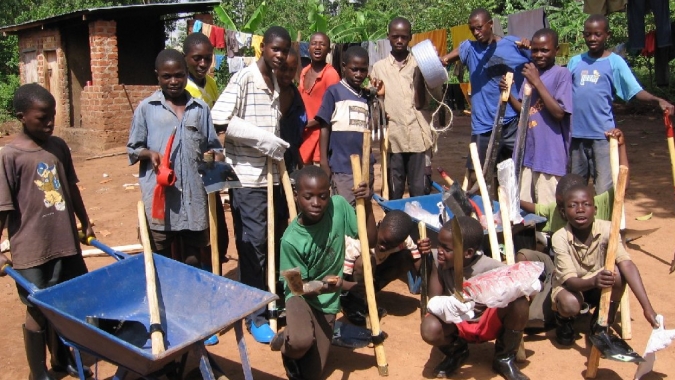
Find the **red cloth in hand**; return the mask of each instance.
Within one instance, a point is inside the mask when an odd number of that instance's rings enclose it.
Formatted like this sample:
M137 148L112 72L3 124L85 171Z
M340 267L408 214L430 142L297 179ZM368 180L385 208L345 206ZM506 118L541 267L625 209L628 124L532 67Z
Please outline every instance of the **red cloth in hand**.
M175 174L171 167L170 156L174 139L175 137L176 129L175 127L167 143L164 156L162 158L157 172L156 179L157 184L154 190L152 208L152 218L163 224L165 217L165 188L168 186L172 186L175 184L176 180Z

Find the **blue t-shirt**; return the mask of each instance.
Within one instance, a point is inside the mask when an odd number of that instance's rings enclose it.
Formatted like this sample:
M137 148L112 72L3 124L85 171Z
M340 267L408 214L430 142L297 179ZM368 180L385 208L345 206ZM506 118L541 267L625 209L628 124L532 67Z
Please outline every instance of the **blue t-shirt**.
M368 127L369 117L369 110L367 100L364 96L356 92L343 81L329 87L324 94L320 108L315 117L320 123L331 125L331 130L328 153L329 166L334 173L352 174L350 155L357 154L361 157L363 149L363 136ZM371 165L374 164L374 156L371 155Z
M606 57L596 59L589 57L587 53L572 57L568 64L568 68L572 74L573 82L573 103L572 138L605 139L604 132L615 128L612 106L614 94L627 102L643 89L635 78L627 64L621 57L613 53Z
M491 132L501 92L499 85L502 76L509 72L514 72L514 79L511 91L514 96L518 95L524 78L522 72L524 64L530 61L530 50L520 49L516 46L515 41L520 41L519 37L507 36L494 43L487 45L474 41L467 40L461 43L459 50L459 56L463 64L468 67L470 74L471 91L472 133L474 135ZM518 115L508 102L504 118L505 125L512 122Z

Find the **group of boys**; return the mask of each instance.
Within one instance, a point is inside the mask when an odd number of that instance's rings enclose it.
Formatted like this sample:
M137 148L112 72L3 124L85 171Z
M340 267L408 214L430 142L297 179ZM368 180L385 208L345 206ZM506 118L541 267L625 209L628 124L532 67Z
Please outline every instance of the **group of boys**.
M139 161L139 178L154 251L204 269L209 265L203 253L208 244L207 197L197 170L206 153L232 165L243 187L229 189L241 283L264 290L267 255L280 254L279 270L299 268L305 294L297 296L285 285L286 328L276 333L269 326L265 308L252 313L245 322L253 337L280 352L289 379L320 379L328 356L336 316L347 293L363 293L362 253L349 248L358 237L354 203L366 199L368 239L373 255L375 286L380 289L409 269L419 270L420 257L431 253L429 239L411 242L415 225L404 212L390 212L377 228L371 207L372 181L355 184L349 155L362 155L363 138L368 126L370 93L361 87L368 76L368 53L361 47L349 47L338 67L342 78L326 60L331 40L320 32L310 38L311 65L302 70L299 90L292 84L298 64L287 30L271 26L262 38L260 60L236 73L220 96L208 73L214 47L197 33L187 36L182 53L168 48L156 56L155 67L160 89L140 103L135 112L127 146L131 165ZM634 264L621 245L614 274L603 269L609 222L596 220L594 200L587 183L590 173L600 194L612 188L604 142L607 134L620 139L622 163L626 163L623 135L615 129L611 110L612 90L625 99L652 101L671 111L673 106L639 88L624 61L604 49L610 26L604 17L591 15L584 25L584 36L590 51L570 60L569 71L554 64L558 36L550 29L539 30L530 41L493 35L490 13L478 8L468 19L475 41L466 41L440 59L446 64L459 59L470 68L472 87L472 138L479 146L484 160L504 72L514 71L517 83L504 119L502 157L511 157L524 79L534 88L524 163L531 179L524 193L535 194L523 207L560 213L549 221L555 265L551 297L558 321L557 338L561 344L573 344L575 336L570 323L586 302L597 302L598 289L613 287L612 301L618 300L627 282L644 310L647 320L656 327L655 314ZM61 139L53 136L55 100L43 87L33 84L20 87L13 104L24 130L1 151L0 228L8 225L15 269L41 289L86 273L74 216L80 220L84 236L94 236L79 190L69 150ZM384 101L388 113L392 194L401 198L407 181L411 196L429 193L431 149L434 143L426 88L414 57L407 50L412 28L408 19L394 18L387 28L392 54L374 65L370 81ZM529 316L529 304L523 296L500 310L476 306L474 319L452 324L430 313L422 320L421 337L446 355L435 371L438 376L448 376L468 358L468 343L496 339L493 369L507 379L527 379L514 362ZM24 337L32 379L52 379L46 368L45 341L52 341L52 370L77 373L71 356L38 310L27 301L25 289L18 290L27 308ZM459 216L464 242L463 262L465 279L504 265L482 254L483 229L477 220ZM429 279L429 296L454 294L453 232L448 222L439 233L438 262ZM300 215L289 222L277 165L268 166L268 156L277 162L285 159L291 170L305 165L296 175L294 196ZM154 218L153 201L158 174L166 164L161 153L174 138L169 161L178 181L164 189L164 218ZM267 174L272 169L276 235L267 237ZM267 238L280 239L279 252L267 252ZM573 171L585 176L565 175L569 149ZM225 132L224 154L217 132ZM41 233L42 239L30 238L27 231ZM0 268L9 261L0 253ZM371 170L375 158L365 156Z

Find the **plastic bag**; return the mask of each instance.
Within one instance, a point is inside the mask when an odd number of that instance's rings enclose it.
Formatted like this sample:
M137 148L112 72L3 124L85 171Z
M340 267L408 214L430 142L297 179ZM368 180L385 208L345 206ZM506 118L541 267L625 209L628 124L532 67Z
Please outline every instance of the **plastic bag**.
M653 330L648 341L644 356L645 362L640 363L634 377L635 380L639 380L643 376L652 371L656 358L656 352L669 346L675 338L675 330L665 330L664 321L664 317L661 315L657 315L656 319L659 324L659 327Z
M515 165L513 159L507 159L497 165L498 175L498 180L501 187L506 191L506 195L510 205L509 213L512 224L519 224L524 220L520 214L520 204L518 184L515 177Z
M463 303L453 296L435 296L430 299L427 304L427 308L428 312L436 316L447 323L459 323L463 321L473 319L474 317L474 311L475 303L471 301Z
M471 278L464 282L463 289L469 298L490 308L502 308L507 306L511 302L522 296L531 296L541 290L541 283L538 278L544 269L544 263L540 262L525 261L511 265L498 268L492 270Z
M421 204L417 201L413 201L411 202L406 202L404 208L404 212L412 217L424 222L429 226L437 228L441 227L439 220L439 214L434 214L424 209Z

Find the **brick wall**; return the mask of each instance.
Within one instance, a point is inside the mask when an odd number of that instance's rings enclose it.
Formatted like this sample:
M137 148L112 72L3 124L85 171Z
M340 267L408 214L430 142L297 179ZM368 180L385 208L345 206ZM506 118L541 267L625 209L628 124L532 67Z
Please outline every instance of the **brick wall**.
M58 29L30 30L19 36L20 63L19 64L21 84L36 82L49 90L54 96L57 102L56 107L56 118L55 122L56 128L70 126L70 107L66 58L61 45L61 35ZM48 61L49 57L52 61L51 66Z
M77 136L79 147L88 150L102 150L125 145L127 141L134 109L142 99L150 95L158 86L123 85L118 82L118 53L115 21L108 21L100 20L89 23L89 37L90 43L92 82L85 87L81 96L82 128L93 132Z

